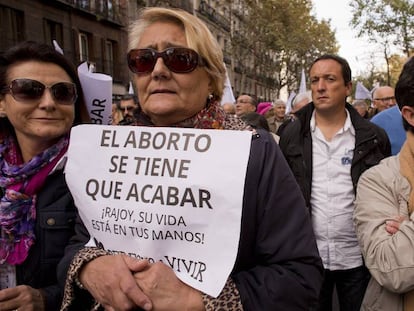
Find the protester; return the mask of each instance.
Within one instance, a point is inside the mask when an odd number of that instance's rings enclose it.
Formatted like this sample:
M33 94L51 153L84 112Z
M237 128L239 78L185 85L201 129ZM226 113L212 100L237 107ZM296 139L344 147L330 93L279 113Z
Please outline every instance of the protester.
M371 118L378 113L396 105L395 96L395 89L390 86L379 86L381 87L376 87L372 92L372 108L369 113Z
M119 102L119 109L122 113L122 120L118 121L118 125L130 125L133 121L134 117L134 112L138 107L138 101L136 96L132 94L123 94Z
M255 129L259 128L264 129L270 133L278 144L279 140L279 136L278 136L274 133L270 131L269 125L264 115L260 114L256 112L249 112L251 113L244 114L241 118L242 120L253 128Z
M235 107L234 103L228 102L222 104L222 107L226 114L235 115Z
M123 118L123 114L119 107L119 101L113 101L112 105L111 118L111 124L114 125L118 125L119 123Z
M400 311L414 310L414 258L411 253L414 248L413 232L414 228L413 216L414 206L414 61L412 57L404 66L398 80L395 91L396 100L401 111L404 128L407 134L407 139L399 154L385 159L378 165L365 172L359 179L354 218L357 234L366 265L372 276L366 292L361 310L383 310Z
M288 124L280 138L279 144L301 188L312 217L312 222L319 250L325 270L318 310L331 310L334 286L338 295L340 310L359 310L369 278L369 274L363 262L352 220L356 187L360 174L368 168L377 164L382 159L390 155L390 145L385 131L361 117L346 100L352 90L351 70L347 61L336 55L325 54L316 59L311 65L309 73L313 101L296 113L296 120Z
M283 134L283 131L287 124L295 120L296 118L296 112L298 111L312 101L311 91L306 91L296 95L293 99L291 105L291 109L289 114L286 118L286 119L279 127L276 133L279 137Z
M283 100L279 99L277 99L274 104L273 109L274 112L273 116L267 118L267 119L271 132L276 133L281 125L289 118L285 115L286 111L286 104Z
M244 114L251 112L256 112L257 102L252 96L246 94L242 94L236 99L235 112L237 117L241 117Z
M59 310L63 294L64 274L60 280L60 287L56 275L56 268L64 253L64 249L74 231L74 224L77 212L64 179L62 160L68 146L68 138L71 127L87 119L87 111L83 101L83 94L76 70L63 55L55 51L51 46L33 42L23 42L5 51L0 57L0 165L1 169L0 184L1 190L0 215L0 310Z
M204 294L180 281L171 268L160 262L151 264L121 255L113 255L102 249L92 247L84 248L75 256L68 274L63 310L76 310L87 307L89 292L105 309L130 310L139 306L147 310L249 310L306 310L316 303L322 277L322 269L310 222L300 190L273 138L264 130L256 129L253 134L244 192L239 250L233 270L221 294L216 298ZM225 76L225 70L221 48L204 23L196 17L180 9L145 8L130 31L128 61L139 96L141 110L134 125L187 127L213 129L244 129L246 125L241 126L230 121L220 106ZM88 238L77 235L81 245Z
M260 102L257 106L256 112L261 115L266 115L267 112L273 109L273 106L271 102Z
M357 99L352 102L352 105L354 108L363 118L368 119L369 119L368 105L367 104L365 100L361 99Z
M300 93L295 96L292 101L291 106L290 114L294 117L295 113L303 107L312 101L312 96L310 91L307 91Z

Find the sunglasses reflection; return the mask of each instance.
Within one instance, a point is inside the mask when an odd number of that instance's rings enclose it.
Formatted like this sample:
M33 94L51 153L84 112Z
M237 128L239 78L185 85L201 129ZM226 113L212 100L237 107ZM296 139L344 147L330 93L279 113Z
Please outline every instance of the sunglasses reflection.
M39 81L31 79L16 79L11 82L11 84L4 90L10 93L13 98L17 101L22 102L32 102L37 101L42 98L46 89L49 89L53 99L60 104L68 104L70 105L75 103L77 98L77 93L76 84L69 82L59 82L52 85L48 86Z
M171 47L159 52L151 48L139 49L134 49L130 50L127 56L128 65L131 71L137 74L143 74L152 72L159 57L162 58L164 63L170 71L177 73L188 73L196 69L197 66L203 66L205 63L199 54L192 49L180 47Z

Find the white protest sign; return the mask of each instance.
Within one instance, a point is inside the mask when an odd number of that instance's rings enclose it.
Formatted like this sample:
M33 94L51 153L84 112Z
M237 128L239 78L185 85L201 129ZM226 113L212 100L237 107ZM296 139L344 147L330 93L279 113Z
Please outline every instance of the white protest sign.
M94 241L109 251L122 251L136 258L148 258L151 262L160 260L171 267L182 281L199 290L215 297L220 293L234 265L238 249L245 178L251 141L251 131L209 130L178 128L123 126L80 125L72 128L66 168L66 179L82 219Z
M81 83L88 112L91 119L92 123L106 125L111 123L112 101L112 77L101 73L90 72L86 61L78 66L78 74Z

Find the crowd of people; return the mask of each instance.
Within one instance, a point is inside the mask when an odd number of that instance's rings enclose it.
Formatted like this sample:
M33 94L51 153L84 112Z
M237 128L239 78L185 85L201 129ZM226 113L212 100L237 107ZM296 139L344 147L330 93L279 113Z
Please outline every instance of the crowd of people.
M72 126L90 123L81 85L75 66L51 46L30 41L20 43L0 56L0 310L170 310L300 310L319 311L332 310L336 296L340 311L375 310L400 311L414 310L414 257L410 254L414 247L414 225L411 215L414 205L414 58L409 58L403 68L395 88L388 86L376 87L372 93L372 109L366 101L346 102L352 93L352 74L347 60L337 55L325 54L315 59L309 69L310 91L297 94L289 105L281 99L260 103L252 94L240 94L234 103L221 104L226 71L220 46L205 24L197 17L179 9L144 8L129 31L129 50L125 52L137 95L127 94L113 104L112 126L133 126L249 131L250 146L241 203L240 234L234 266L219 294L211 296L181 280L170 265L139 258L104 248L88 231L65 179L64 171ZM220 244L219 235L214 242Z

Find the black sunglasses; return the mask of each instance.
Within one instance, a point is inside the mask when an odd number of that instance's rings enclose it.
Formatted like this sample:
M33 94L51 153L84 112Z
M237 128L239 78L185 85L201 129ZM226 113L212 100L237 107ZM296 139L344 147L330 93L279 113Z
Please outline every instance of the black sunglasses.
M176 73L188 73L194 70L199 65L204 65L204 61L198 53L192 49L180 47L171 47L159 52L151 48L139 49L133 49L128 52L127 57L128 65L131 71L137 74L143 74L152 72L156 63L158 58L161 57L169 70Z
M51 86L47 86L40 82L36 80L28 79L17 79L13 80L9 86L4 89L5 92L9 92L16 101L32 101L39 100L43 96L45 89L50 89L53 98L57 103L65 105L69 105L74 104L77 98L77 93L76 84L69 82L60 82L56 83Z

